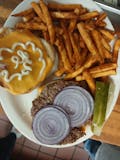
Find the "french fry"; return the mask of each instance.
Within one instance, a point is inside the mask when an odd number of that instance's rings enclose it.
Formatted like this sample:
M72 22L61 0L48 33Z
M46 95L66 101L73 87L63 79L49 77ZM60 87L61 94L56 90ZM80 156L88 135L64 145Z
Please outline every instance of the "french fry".
M92 77L96 78L103 77L100 75L107 76L112 75L113 73L113 76L116 72L115 71L117 67L117 64L115 63L105 63L107 64L102 64L98 66L96 66L92 68L88 69L88 71L92 76ZM76 77L76 80L79 81L85 80L85 77L82 75L80 75Z
M103 13L101 13L98 17L96 21L96 25L100 23L102 21L107 17L107 15L104 11Z
M77 21L76 19L72 19L71 21L70 19L70 23L68 29L70 32L73 32L76 27Z
M65 73L65 69L63 68L58 69L55 73L55 76L59 77L63 75Z
M116 73L116 71L114 70L107 70L109 71L100 72L91 74L93 78L105 77L106 76L115 75ZM76 81L80 81L85 80L84 76L81 75L76 77Z
M74 13L78 16L82 14L84 14L88 12L89 11L85 8L79 9L80 8L75 8Z
M21 29L25 29L32 30L37 33L41 34L41 37L55 46L58 51L59 62L58 69L55 73L55 76L60 77L65 73L65 79L71 79L75 78L78 81L82 80L86 80L91 91L94 95L95 89L95 78L103 77L107 77L107 76L116 74L117 62L118 57L118 53L120 46L120 39L115 42L113 49L113 56L112 53L112 48L109 43L114 37L115 32L105 28L107 23L104 21L106 17L106 13L101 13L97 11L93 11L91 12L87 9L81 5L77 4L64 4L52 2L44 3L44 0L40 0L40 3L32 2L31 4L32 8L27 10L20 13L15 14L14 16L18 16L22 17L23 22L18 22L15 28ZM41 42L41 47L45 54L46 50Z
M104 47L105 48L109 51L111 51L111 47L109 43L107 41L102 35L101 37L101 42Z
M35 13L33 12L29 14L23 17L22 17L24 22L28 22L29 21L35 17Z
M40 4L35 3L37 2L32 2L31 5L33 9L40 19L44 22L45 22L45 20L43 16L43 14L39 5Z
M84 41L84 42L92 55L97 55L98 52L96 47L95 46L93 41L90 35L86 30L83 22L82 22L78 24L77 25L78 29L82 38Z
M91 75L95 78L97 78L106 76L115 75L116 73L116 71L114 70L108 70L110 71L101 72L93 74Z
M112 40L114 39L114 34L111 32L105 29L99 29L100 32L111 41Z
M91 31L95 29L95 25L87 24L86 22L85 27L88 31Z
M101 21L95 25L98 27L105 27L106 26L106 22L102 21Z
M92 55L90 54L87 58L86 62L82 65L84 66L82 66L73 72L72 73L68 73L65 77L65 79L72 79L79 75L80 74L86 69L87 69L93 65L94 63L98 61L98 56L94 55Z
M64 34L63 34L65 46L66 46L67 53L69 60L71 64L72 66L74 62L73 61L72 54L73 56L72 46L69 35L66 28L65 24L62 20L61 22L61 26L63 30Z
M51 40L50 39L48 31L42 31L44 39L47 41Z
M79 35L77 32L73 32L73 36L78 49L80 51L81 48L80 47L79 38L80 40Z
M106 59L112 60L112 53L105 48L104 49L104 55Z
M22 11L23 12L17 13L11 16L18 17L23 17L35 12L33 10L31 7L30 9Z
M94 95L96 88L95 81L90 73L86 70L83 72L83 77L84 77L90 89L92 94Z
M35 22L26 22L28 23L19 22L18 24L17 22L16 28L19 29L23 29L36 30L40 30L47 31L47 27L42 23L39 23L39 24Z
M87 48L83 48L81 51L81 59L83 65L87 57L88 49Z
M74 11L74 12L78 17L80 14L80 9L79 8L75 8Z
M79 4L64 4L52 2L48 3L48 8L52 10L57 10L66 11L70 11L76 9L76 8L80 9L84 8Z
M113 51L113 62L117 63L118 55L118 54L120 47L120 39L117 39L114 44Z
M42 21L39 17L35 17L32 19L36 22L41 23Z
M96 17L99 16L99 12L97 11L91 11L93 12L86 13L82 15L80 15L79 19L83 21L91 19Z
M46 24L47 25L50 38L51 45L52 44L53 44L55 40L55 31L52 19L51 18L49 11L46 4L42 1L44 0L40 0L40 6L45 20Z
M64 66L64 68L67 72L71 72L72 70L71 64L70 63L67 57L67 55L66 50L62 41L63 40L57 39L55 43L55 44L57 47L61 58Z
M98 66L96 66L92 68L89 69L89 71L92 75L94 73L105 72L111 70L115 70L117 68L117 64L115 63L105 63L107 64L102 64Z
M56 11L52 11L50 12L53 19L76 19L79 17L73 12L66 12Z
M63 33L63 29L61 27L57 26L55 26L55 30L56 34L62 35Z
M103 50L103 47L101 41L101 36L97 30L92 30L91 33L94 41L97 47L98 51L99 54L101 58L100 59L101 61L99 62L104 63L104 58L105 58Z
M80 48L86 48L86 46L84 42L84 41L80 35L80 40L79 38L80 44Z
M72 46L74 53L75 61L76 65L75 63L75 68L79 68L81 65L82 64L80 52L78 49L77 44L75 41L74 37L72 33L69 33L70 38Z

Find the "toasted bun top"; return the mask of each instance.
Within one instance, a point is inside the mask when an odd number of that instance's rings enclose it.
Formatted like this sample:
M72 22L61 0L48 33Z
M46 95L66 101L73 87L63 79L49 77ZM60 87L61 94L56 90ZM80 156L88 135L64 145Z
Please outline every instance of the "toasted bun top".
M0 36L0 63L5 65L4 67L0 69L0 84L8 89L8 90L14 94L20 94L29 92L31 90L36 87L39 83L43 81L51 70L54 64L54 60L53 56L48 56L51 54L47 54L46 48L42 41L30 32L28 31L12 31L4 35Z

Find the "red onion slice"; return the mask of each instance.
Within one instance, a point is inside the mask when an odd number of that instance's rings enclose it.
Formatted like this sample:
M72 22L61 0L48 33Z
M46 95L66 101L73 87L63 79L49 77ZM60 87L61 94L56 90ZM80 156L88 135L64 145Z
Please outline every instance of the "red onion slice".
M69 115L71 120L71 124L72 128L81 126L82 125L89 119L93 110L93 100L90 94L87 94L87 91L84 89L80 87L76 86L69 86L71 87L66 87L59 93L58 94L55 98L54 103L55 104L59 106L65 110Z
M63 88L66 89L71 89L71 88L73 89L77 89L84 94L84 97L85 95L88 99L90 106L90 112L89 116L91 117L93 113L94 105L93 97L91 95L87 90L81 87L77 86L70 86Z
M69 118L67 114L67 113L62 112L62 109L60 109L55 105L49 105L47 106L46 106L38 112L35 116L33 120L33 132L35 136L41 143L51 145L56 144L60 142L69 134L70 130L70 123Z

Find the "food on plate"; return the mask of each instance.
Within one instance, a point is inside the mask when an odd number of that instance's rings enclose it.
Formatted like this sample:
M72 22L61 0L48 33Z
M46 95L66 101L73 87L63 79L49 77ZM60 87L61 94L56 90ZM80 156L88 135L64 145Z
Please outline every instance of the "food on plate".
M46 42L46 41L41 39L37 37L29 31L3 29L3 32L1 33L0 42L0 62L1 64L5 64L5 68L1 67L0 70L0 84L13 94L21 94L26 93L30 91L36 87L41 82L45 80L45 79L52 70L54 66L56 60L55 59L55 52L51 45Z
M25 30L24 32L29 32L28 29L34 34L38 33L40 37L45 39L48 43L42 43L43 39L39 42L44 49L46 59L49 59L48 65L48 69L44 70L44 75L42 79L38 77L39 80L34 82L35 83L34 87L38 85L38 81L43 82L43 86L39 88L40 95L33 101L33 105L31 111L33 118L33 131L36 137L42 142L46 144L54 144L58 143L62 144L71 143L75 141L82 136L85 135L84 124L90 119L93 112L94 102L95 97L95 108L93 118L93 124L102 125L105 119L106 108L108 88L108 76L115 75L117 67L118 52L120 47L120 41L116 35L115 35L115 31L109 30L107 27L106 17L107 17L106 13L95 11L97 10L90 11L84 7L80 4L64 4L52 2L45 3L43 0L38 1L40 2L32 2L30 9L15 14L12 16L18 17L22 17L22 21L17 22L15 28L18 30ZM66 121L69 116L71 122L70 127L73 129L68 128L68 120L67 123L67 129L64 136L59 137L55 136L56 140L45 139L45 136L41 134L41 128L38 130L36 130L41 120L41 126L48 125L48 136L53 132L51 124L48 124L49 120L47 122L46 117L41 118L45 109L56 113L59 109L60 114L62 114L57 120L59 126L59 121L62 116L66 116ZM49 43L55 47L58 54L58 68L54 72L54 78L63 79L65 80L58 80L45 84L44 80L53 67L56 60L56 55L53 50L52 57L49 54L49 47L45 45ZM111 41L116 37L116 40L112 48L110 44ZM1 68L5 68L8 66L1 63ZM95 126L93 128L94 133L97 133ZM99 113L100 105L101 104L103 106ZM54 130L58 130L56 124ZM62 129L66 127L66 125L62 124L63 128ZM44 124L44 118L47 123ZM101 100L99 104L99 102L99 96ZM59 106L58 108L53 105ZM99 80L100 82L95 83ZM46 112L45 114L50 114ZM46 48L47 54L45 51ZM43 136L43 139L40 137ZM103 98L105 95L105 99ZM104 99L102 102L102 98ZM54 109L56 108L56 112Z
M96 85L95 101L94 110L93 118L92 129L94 134L99 135L100 135L103 125L105 121L106 115L107 106L108 96L109 87L109 83L98 82L97 80Z
M40 32L40 36L44 38L48 41L53 45L54 45L57 50L59 58L59 65L58 69L54 75L59 77L64 76L66 80L72 79L81 80L81 78L77 78L83 76L85 70L98 66L102 64L106 65L115 62L113 57L118 57L118 51L115 46L116 54L110 45L111 40L113 40L115 36L115 32L108 29L105 19L107 17L106 13L102 12L94 11L90 11L81 5L77 4L66 4L51 2L46 3L42 0L38 3L34 2L31 3L32 9L27 10L20 13L17 13L12 16L21 16L23 19L27 15L35 13L35 17L28 21L19 22L16 24L16 28L21 29L28 29L34 31L36 26L36 30ZM93 90L93 81L98 77L103 77L112 75L116 74L116 67L114 69L104 73L100 73L94 76L89 73L87 75L91 76L91 81L87 81L92 93L95 88ZM118 46L119 49L119 45Z
M113 52L113 62L116 63L117 63L118 56L118 52L120 48L120 39L117 39L115 42Z
M77 127L79 127L85 123L91 116L93 112L93 99L91 95L83 88L79 86L67 86L69 87L65 87L62 91L57 94L55 98L53 103L60 107L66 111L70 117L71 122L71 126L72 128Z
M46 144L52 145L54 144L58 144L60 142L69 134L70 130L70 120L66 112L59 107L55 105L48 105L43 107L35 116L33 120L32 127L33 127L33 131L35 136L41 143Z
M68 115L70 119L71 123L71 128L72 128L69 134L64 140L60 142L61 144L70 143L74 142L76 140L85 134L85 130L83 130L83 129L88 121L90 119L93 112L93 110L94 102L92 97L88 91L89 90L87 85L85 81L80 82L72 81L56 80L47 84L40 89L40 93L38 97L33 101L33 105L31 111L33 118L37 115L42 108L45 108L46 105L56 105L63 109Z

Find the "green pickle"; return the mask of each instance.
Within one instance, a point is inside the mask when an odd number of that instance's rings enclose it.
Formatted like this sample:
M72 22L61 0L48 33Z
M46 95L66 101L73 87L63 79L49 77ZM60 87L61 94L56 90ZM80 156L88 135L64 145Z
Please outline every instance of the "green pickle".
M93 119L92 126L92 130L95 135L100 135L100 134L102 130L102 128L104 124L106 116L107 105L108 97L109 87L109 83L107 82L108 83L97 81L96 84L96 90L95 99L94 108Z

